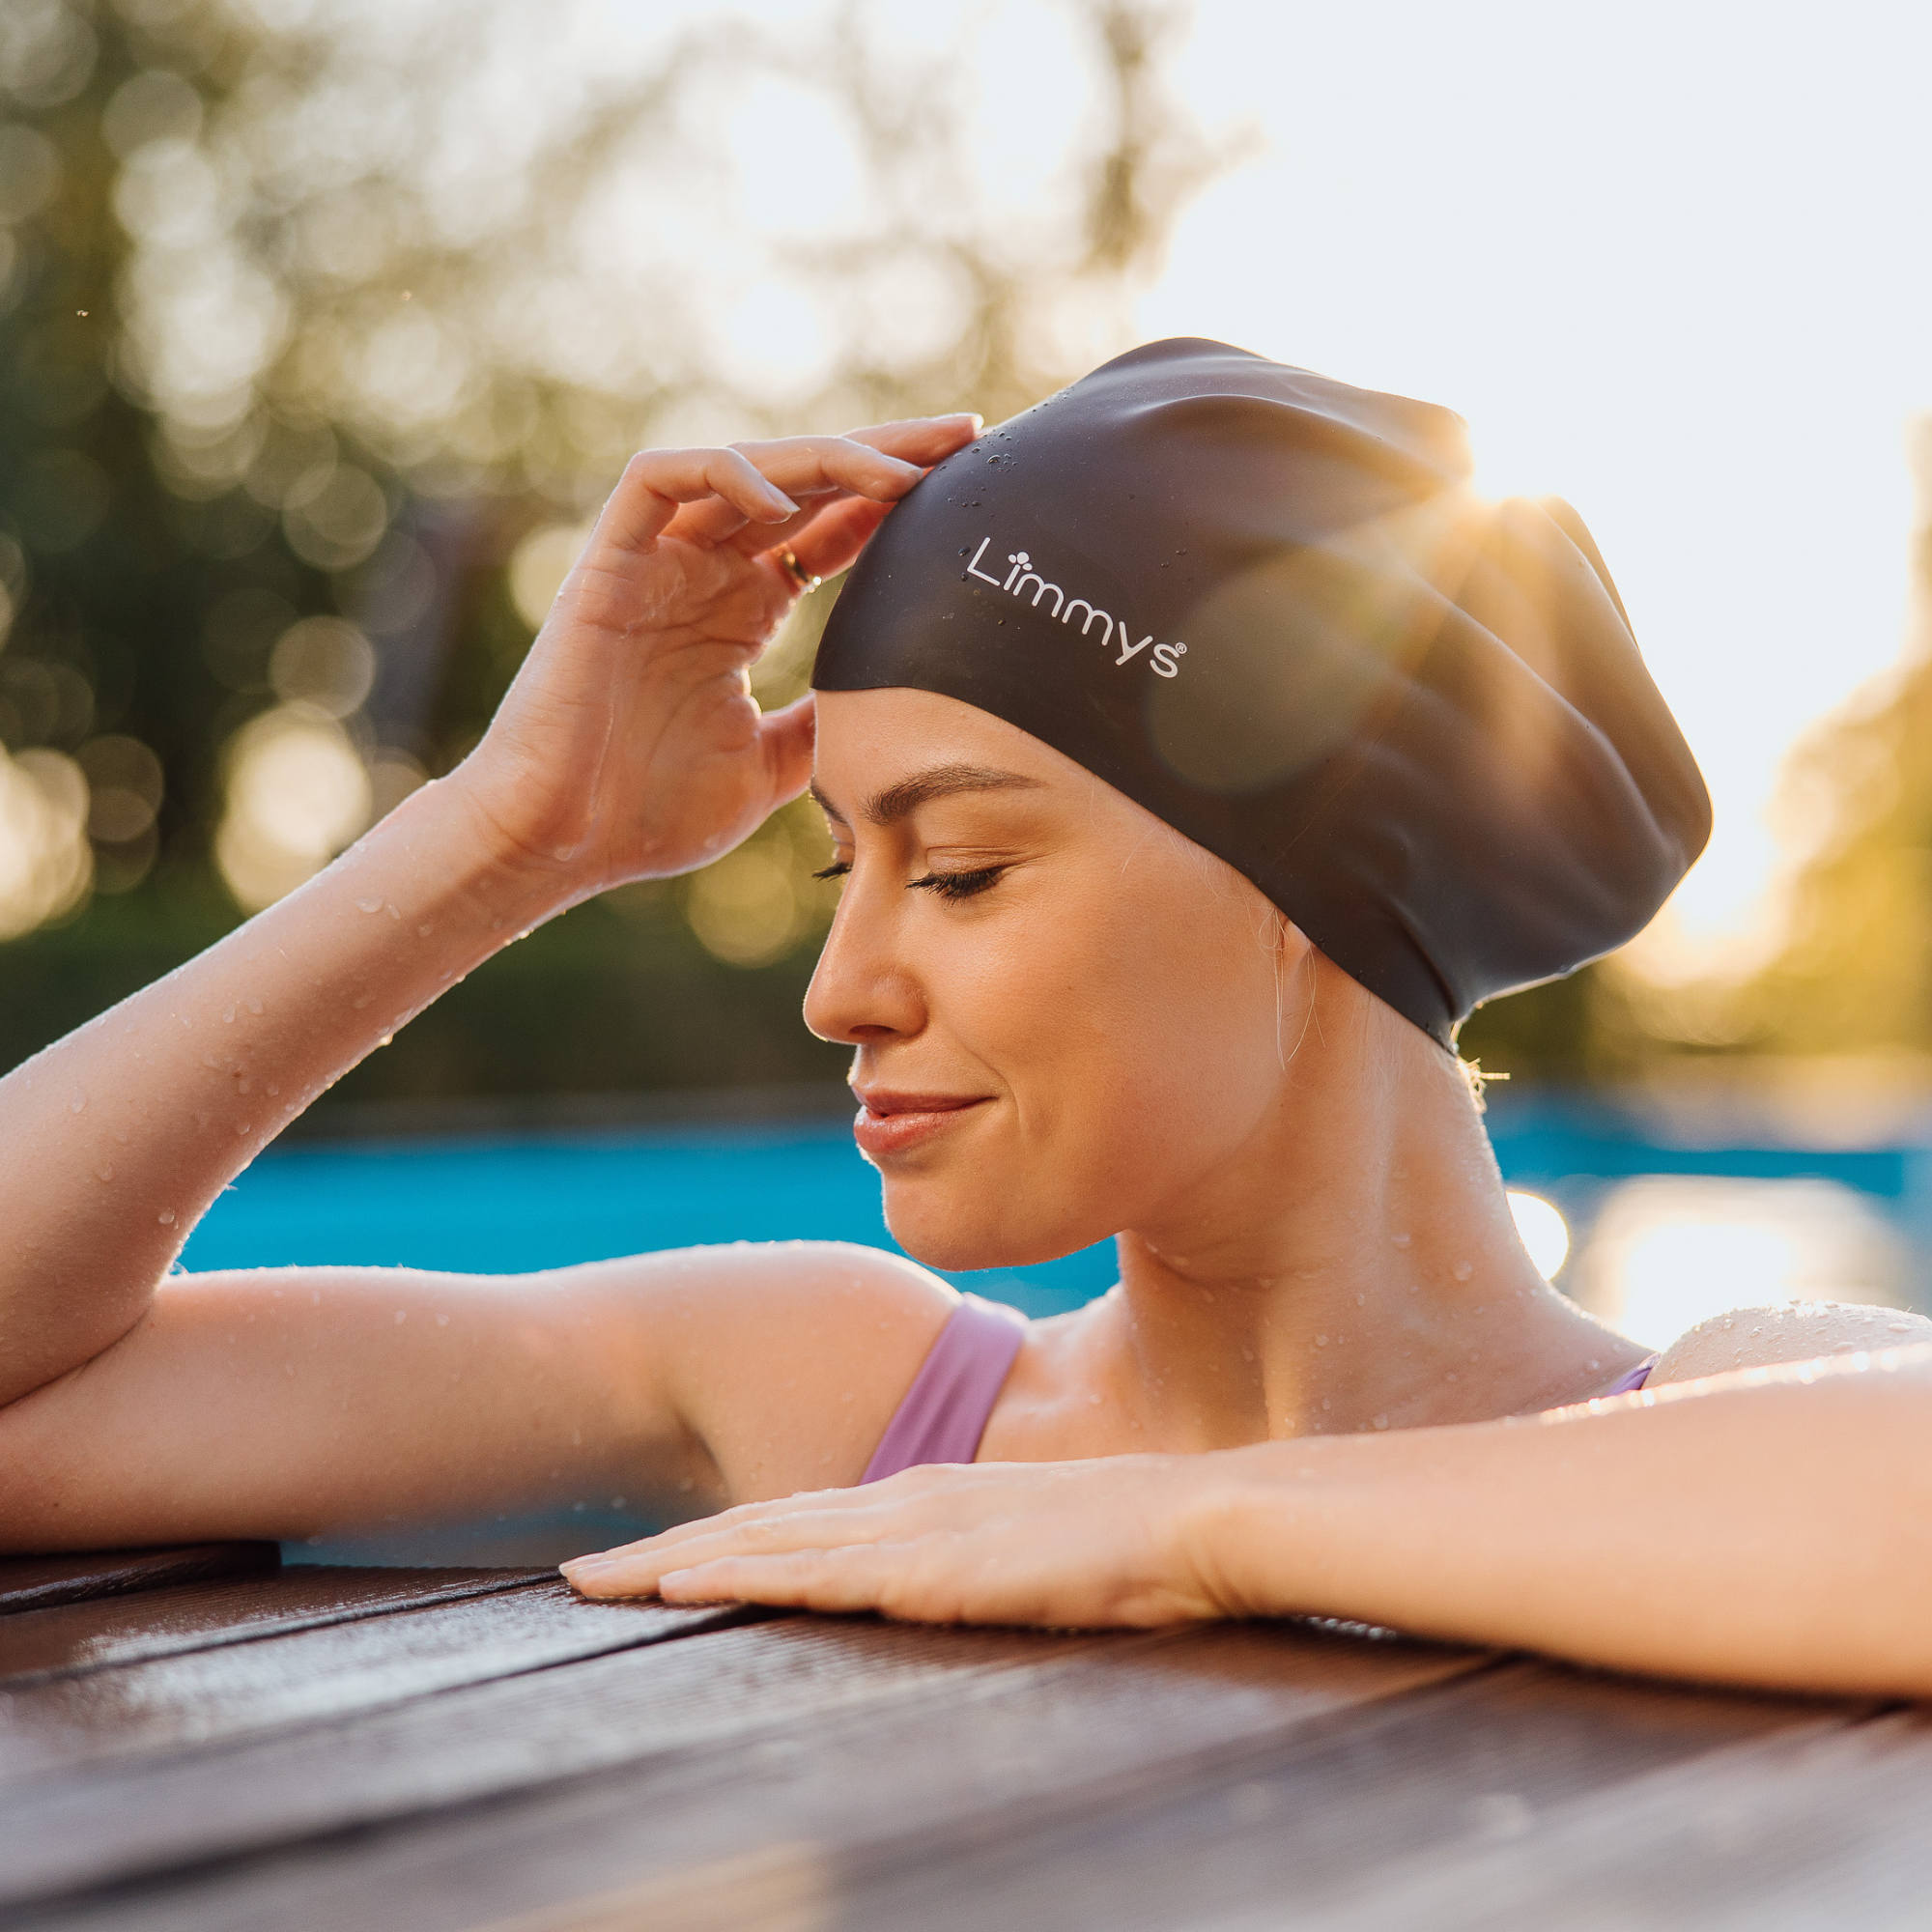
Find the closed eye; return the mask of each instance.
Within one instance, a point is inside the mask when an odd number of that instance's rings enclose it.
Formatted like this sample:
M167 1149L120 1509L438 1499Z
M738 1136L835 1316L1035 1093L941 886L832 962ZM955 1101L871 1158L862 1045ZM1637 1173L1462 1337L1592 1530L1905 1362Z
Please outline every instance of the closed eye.
M811 874L812 878L822 881L841 878L850 874L851 865L849 861L834 862L826 867L815 871Z
M948 873L934 871L922 878L909 882L907 890L929 890L946 899L960 900L974 896L991 887L1007 868L1001 865Z

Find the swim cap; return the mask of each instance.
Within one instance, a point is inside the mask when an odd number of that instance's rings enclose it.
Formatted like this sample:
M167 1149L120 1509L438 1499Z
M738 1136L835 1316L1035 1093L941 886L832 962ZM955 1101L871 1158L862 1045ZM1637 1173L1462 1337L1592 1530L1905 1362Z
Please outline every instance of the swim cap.
M1213 342L1176 339L1125 354L943 462L893 510L845 582L820 644L812 684L830 692L910 686L957 698L1005 719L1072 758L1244 874L1335 963L1445 1046L1480 1002L1566 973L1626 941L1646 923L1706 843L1711 808L1694 761L1641 661L1618 595L1587 531L1567 504L1477 498L1463 422L1445 409L1352 387Z

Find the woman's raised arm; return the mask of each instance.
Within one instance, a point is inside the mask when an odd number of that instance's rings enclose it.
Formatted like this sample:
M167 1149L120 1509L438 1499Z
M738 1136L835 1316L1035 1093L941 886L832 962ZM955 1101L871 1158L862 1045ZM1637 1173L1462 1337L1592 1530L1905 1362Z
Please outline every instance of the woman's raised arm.
M931 465L973 435L973 419L956 417L724 449L647 452L630 464L487 736L457 773L415 793L325 872L203 954L12 1072L0 1094L0 1407L94 1362L140 1324L193 1224L223 1187L293 1116L453 982L530 926L615 883L688 870L728 849L808 781L812 732L809 701L766 719L750 696L745 673L797 598L801 578L844 569L889 506Z

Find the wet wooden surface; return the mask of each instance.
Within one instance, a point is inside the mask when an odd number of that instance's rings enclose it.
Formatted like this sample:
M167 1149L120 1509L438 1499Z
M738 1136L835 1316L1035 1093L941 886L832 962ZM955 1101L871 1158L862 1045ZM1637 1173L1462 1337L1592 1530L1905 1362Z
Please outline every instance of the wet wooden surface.
M1134 1636L971 1631L581 1602L543 1572L271 1569L260 1545L0 1564L0 1925L223 1932L261 1927L472 1932L619 1932L619 1928L1917 1928L1932 1924L1932 1720L1909 1709L1672 1690L1525 1661L1281 1624Z

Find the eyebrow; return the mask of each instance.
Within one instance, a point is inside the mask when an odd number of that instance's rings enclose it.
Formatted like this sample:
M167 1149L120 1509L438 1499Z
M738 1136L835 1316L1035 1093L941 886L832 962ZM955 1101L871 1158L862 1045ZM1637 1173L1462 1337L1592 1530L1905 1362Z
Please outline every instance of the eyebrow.
M882 826L901 821L925 804L937 799L971 792L1043 788L1039 781L1019 774L962 764L948 764L915 774L879 791L864 807L863 814L869 823ZM848 821L814 781L809 790L829 818L841 824Z

